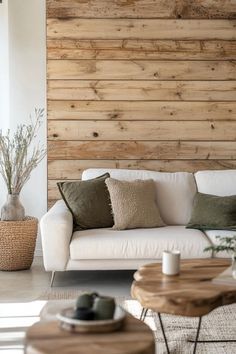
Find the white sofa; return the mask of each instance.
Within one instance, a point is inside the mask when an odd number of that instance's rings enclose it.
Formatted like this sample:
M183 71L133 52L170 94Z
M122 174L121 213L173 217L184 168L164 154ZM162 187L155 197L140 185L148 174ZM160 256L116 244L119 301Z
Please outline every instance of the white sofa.
M43 217L40 222L44 262L45 270L50 271L83 270L94 270L137 269L140 265L150 262L155 262L161 259L162 251L166 249L180 249L182 259L197 258L207 258L212 257L211 252L203 252L204 248L215 242L216 235L234 235L236 232L232 231L213 230L204 232L197 230L184 228L190 218L195 191L221 196L236 195L236 170L210 171L201 171L194 174L185 172L169 173L140 170L110 169L88 169L83 172L82 180L94 178L108 171L113 178L124 180L145 179L153 179L156 183L156 189L157 201L161 215L167 226L159 228L116 231L109 228L84 230L73 232L72 225L72 215L62 200L58 201ZM221 253L217 257L227 257L227 254Z

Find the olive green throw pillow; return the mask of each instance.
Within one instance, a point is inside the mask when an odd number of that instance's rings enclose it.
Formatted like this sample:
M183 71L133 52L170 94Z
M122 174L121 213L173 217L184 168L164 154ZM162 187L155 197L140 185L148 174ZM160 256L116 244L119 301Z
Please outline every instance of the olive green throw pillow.
M189 222L186 228L191 228L203 230L236 230L236 195L230 196L222 197L200 193L196 193L194 200L192 214Z
M74 226L74 230L111 227L114 223L110 203L110 197L105 182L106 178L110 177L109 173L107 173L94 179L81 181L57 183L58 187L63 199L73 216Z

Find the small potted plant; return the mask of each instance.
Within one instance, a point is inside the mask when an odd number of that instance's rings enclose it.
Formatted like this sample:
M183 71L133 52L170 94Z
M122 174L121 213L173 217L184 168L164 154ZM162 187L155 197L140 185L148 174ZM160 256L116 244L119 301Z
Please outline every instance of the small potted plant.
M44 157L46 153L46 149L42 146L38 145L33 146L33 142L42 123L42 119L44 115L44 109L35 109L35 121L31 119L31 123L27 125L22 124L17 126L16 130L12 135L9 129L5 136L0 130L0 173L6 185L8 193L6 202L1 209L0 234L0 270L7 270L26 269L30 267L32 263L37 233L38 220L33 217L26 217L24 208L20 201L20 193L23 187L30 177L32 171Z
M216 236L217 241L220 241L216 244L218 245L213 245L205 248L204 251L210 251L210 250L216 253L223 251L225 251L228 253L232 260L232 275L235 280L236 278L236 235L235 235L231 237L227 236L229 237Z

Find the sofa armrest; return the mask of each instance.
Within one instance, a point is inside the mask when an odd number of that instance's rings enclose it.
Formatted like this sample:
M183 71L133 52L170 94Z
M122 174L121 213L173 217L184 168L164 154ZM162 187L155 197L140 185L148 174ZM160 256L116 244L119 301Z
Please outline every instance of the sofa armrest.
M71 213L65 204L63 200L61 200L56 202L54 206L43 216L40 222L40 226L42 242L43 256L44 262L44 266L47 271L61 271L65 270L69 257L69 246L73 231L73 219Z

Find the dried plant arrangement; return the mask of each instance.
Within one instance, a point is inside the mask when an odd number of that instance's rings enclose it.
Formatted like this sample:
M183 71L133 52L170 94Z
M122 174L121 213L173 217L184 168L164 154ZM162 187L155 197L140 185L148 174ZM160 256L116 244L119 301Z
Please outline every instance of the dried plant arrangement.
M21 211L18 216L15 210L12 214L13 205L14 203L9 203L12 205L6 205L11 201L19 204L19 195L23 187L30 177L31 173L45 156L46 154L46 148L42 145L38 144L35 146L31 146L42 124L42 119L44 115L44 109L35 109L35 119L31 119L31 123L27 125L23 124L18 125L16 130L12 136L10 130L8 130L5 136L0 130L0 173L6 185L8 192L8 202L2 207L1 218L3 220L21 220L24 216Z

